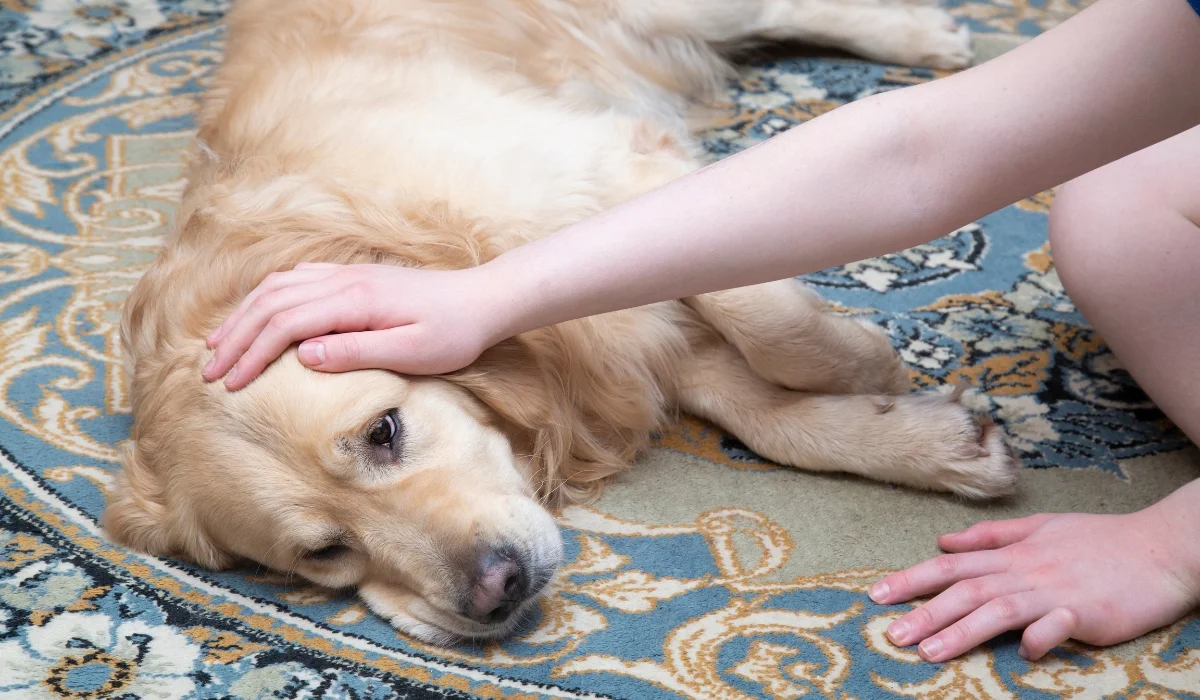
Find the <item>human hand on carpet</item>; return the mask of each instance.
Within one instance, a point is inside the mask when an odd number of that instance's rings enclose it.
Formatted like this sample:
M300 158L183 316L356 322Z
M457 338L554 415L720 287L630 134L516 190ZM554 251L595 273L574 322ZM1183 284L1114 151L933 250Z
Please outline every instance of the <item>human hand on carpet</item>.
M1200 547L1195 536L1200 530L1200 481L1193 482L1152 507L1129 515L1039 514L1016 520L983 522L957 533L941 536L937 543L947 553L886 577L871 588L870 595L877 603L892 604L935 593L940 594L892 623L886 633L897 646L917 645L921 658L935 662L948 661L1006 631L1024 629L1019 652L1024 659L1036 660L1069 638L1099 646L1124 642L1181 619L1200 602Z
M472 362L489 346L503 339L505 305L496 303L499 295L482 270L446 271L421 270L384 265L340 265L319 263L299 265L291 271L274 273L261 283L207 339L208 347L217 349L202 375L210 381L224 376L228 389L241 389L256 377L291 344L302 341L298 352L301 363L316 370L337 372L376 367L408 374L434 374L456 370Z

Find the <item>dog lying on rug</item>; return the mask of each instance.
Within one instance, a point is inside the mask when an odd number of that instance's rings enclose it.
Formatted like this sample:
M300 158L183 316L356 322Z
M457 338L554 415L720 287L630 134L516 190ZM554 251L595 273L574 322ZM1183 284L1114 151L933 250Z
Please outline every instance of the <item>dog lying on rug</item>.
M435 378L408 378L377 370L325 375L302 367L292 349L241 392L202 381L206 335L267 275L306 262L369 263L449 269L469 267L698 168L686 122L688 107L711 100L730 74L725 53L754 39L798 39L847 49L886 62L960 68L969 59L968 38L942 10L919 6L801 0L241 0L230 14L227 55L200 112L200 150L169 244L132 292L123 319L124 351L132 364L135 437L123 449L123 470L105 511L105 527L116 541L155 555L178 556L215 569L248 559L333 588L356 587L370 607L404 632L433 643L504 636L550 582L562 558L562 542L548 509L594 497L606 479L624 469L679 409L713 421L770 460L802 468L843 472L981 499L1011 492L1018 468L999 429L977 418L951 395L909 395L906 369L879 328L822 313L819 299L793 280L728 291L565 323L504 341L465 370Z

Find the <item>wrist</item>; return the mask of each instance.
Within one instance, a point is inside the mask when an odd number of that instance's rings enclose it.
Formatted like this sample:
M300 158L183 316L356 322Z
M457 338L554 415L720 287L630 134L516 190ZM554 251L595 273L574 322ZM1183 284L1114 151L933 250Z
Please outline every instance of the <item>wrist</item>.
M1166 498L1138 513L1150 519L1159 529L1161 535L1158 541L1163 543L1168 553L1169 566L1178 577L1182 586L1190 593L1193 603L1200 604L1200 480L1196 480L1182 487Z
M520 276L507 253L469 270L475 278L473 283L478 291L478 305L487 346L491 346L535 327L531 325L527 291L524 286L528 278Z

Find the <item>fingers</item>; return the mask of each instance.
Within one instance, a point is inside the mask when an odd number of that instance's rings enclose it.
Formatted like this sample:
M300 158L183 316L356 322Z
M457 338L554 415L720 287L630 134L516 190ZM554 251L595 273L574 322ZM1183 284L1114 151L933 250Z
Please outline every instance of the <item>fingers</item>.
M926 661L941 662L954 658L1005 632L1026 627L1046 614L1050 607L1046 602L1044 593L1039 591L1028 591L999 597L991 600L953 625L921 642L918 646L918 652Z
M1055 647L1071 638L1079 625L1078 615L1071 609L1060 607L1054 609L1026 628L1018 652L1023 659L1034 661L1039 659Z
M224 325L226 331L220 339L213 356L202 372L205 379L211 381L225 375L236 362L239 370L248 369L244 356L256 344L260 352L272 347L279 347L275 355L260 362L261 366L250 373L254 376L292 342L337 330L337 325L364 314L361 307L348 309L351 318L342 318L340 314L348 312L340 308L348 304L338 294L340 287L326 279L287 287L259 295L240 317L231 317ZM331 308L329 304L310 306L302 311L298 310L320 300L337 300L339 308ZM252 364L256 364L262 359L255 353ZM288 333L287 344L278 345ZM309 332L309 335L297 336L300 332ZM228 376L226 386L232 386ZM237 386L244 386L244 382L238 382ZM265 336L266 342L259 343Z
M332 333L360 331L368 327L370 319L366 307L350 295L322 295L313 300L270 316L267 323L256 324L245 331L250 340L248 348L236 360L237 364L225 379L227 389L234 390L242 388L259 375L265 367L275 360L293 343ZM330 337L322 338L321 347L308 346L303 355L320 360L321 353L348 369L362 367L357 361L361 354L356 345L358 337L369 334L355 333L353 338L347 336L333 344ZM222 353L228 344L236 350L232 333L217 351ZM376 354L364 356L373 359L380 350L376 344L371 344ZM341 356L334 353L340 352L346 353Z
M898 646L909 646L929 637L944 629L995 599L1028 590L1016 577L1000 574L960 581L932 600L906 614L888 627L887 634L890 640Z
M222 341L248 311L259 297L287 287L315 282L329 277L343 267L329 264L308 264L302 263L291 271L273 273L267 276L238 306L206 339L207 347L213 348L219 345ZM215 376L222 376L223 371Z
M980 522L963 531L944 535L938 538L938 544L945 552L965 552L981 550L998 549L1023 540L1053 517L1053 514L1038 514L1023 518L1010 520Z
M299 348L300 362L313 369L329 372L342 372L370 368L388 369L403 374L421 375L449 371L458 367L443 367L434 361L426 344L419 341L419 330L414 326L408 325L383 330L340 334L315 338L302 343Z
M870 596L876 603L885 604L904 602L923 595L940 592L956 582L1004 572L1008 567L1011 559L1007 553L999 551L983 551L963 554L946 554L928 560L906 570L889 575L871 588Z

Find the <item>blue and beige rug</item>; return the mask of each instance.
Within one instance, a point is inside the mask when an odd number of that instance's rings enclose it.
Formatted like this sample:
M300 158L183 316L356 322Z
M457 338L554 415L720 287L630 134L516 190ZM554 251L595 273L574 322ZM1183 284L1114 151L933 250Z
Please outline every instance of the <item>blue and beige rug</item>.
M595 507L568 509L562 516L570 557L561 586L518 639L499 645L433 649L406 640L351 598L256 569L213 574L173 561L142 557L107 544L97 526L119 443L130 433L129 403L118 348L118 316L124 297L159 245L179 193L198 99L221 54L221 2L212 0L0 0L0 698L188 698L576 697L733 699L748 698L1200 698L1200 621L1189 621L1115 649L1067 646L1039 664L1021 661L1014 636L940 667L887 644L882 631L902 610L871 604L864 591L880 574L934 554L934 536L977 520L1051 510L1126 511L1146 505L1200 474L1197 453L1143 396L1064 295L1045 242L1048 195L1021 202L934 243L902 254L808 277L835 304L886 324L919 384L935 388L965 377L988 392L980 401L1002 418L1026 463L1018 497L983 507L844 477L805 474L764 464L722 433L690 419L660 438L638 469L618 481ZM730 93L731 116L704 136L713 157L730 153L853 99L937 77L929 72L837 59L774 60L748 69ZM953 0L952 9L981 33L980 46L1040 32L1078 9L1075 0Z

